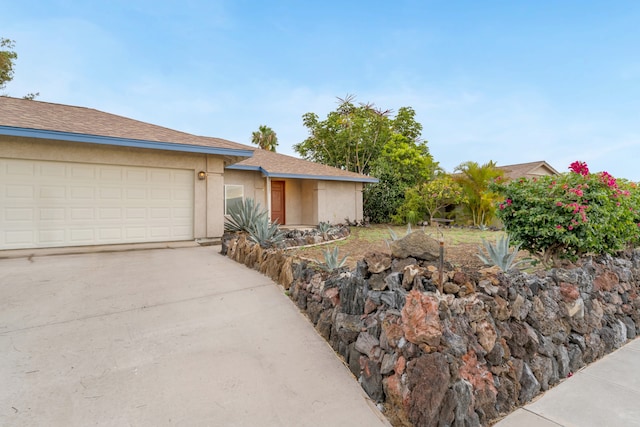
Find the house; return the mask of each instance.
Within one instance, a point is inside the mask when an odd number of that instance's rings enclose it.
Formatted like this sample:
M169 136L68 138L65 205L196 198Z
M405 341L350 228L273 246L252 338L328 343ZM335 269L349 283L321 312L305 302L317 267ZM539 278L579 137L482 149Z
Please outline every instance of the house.
M559 172L556 170L545 161L538 161L534 162L500 166L496 167L504 171L504 177L509 179L528 178L547 176L559 175Z
M363 209L362 189L365 183L377 182L377 179L335 168L264 150L258 149L251 158L243 159L239 162L225 167L225 191L226 209L230 205L229 201L235 198L245 197L252 198L266 207L271 214L271 219L281 224L316 224L320 222L341 223L347 218L361 221Z
M264 206L282 206L275 214L285 224L314 224L350 215L362 219L362 195L358 192L366 182L376 182L372 178L261 150L222 139L198 136L88 108L5 97L0 97L0 250L208 239L221 237L224 229L225 200L252 197L264 202Z

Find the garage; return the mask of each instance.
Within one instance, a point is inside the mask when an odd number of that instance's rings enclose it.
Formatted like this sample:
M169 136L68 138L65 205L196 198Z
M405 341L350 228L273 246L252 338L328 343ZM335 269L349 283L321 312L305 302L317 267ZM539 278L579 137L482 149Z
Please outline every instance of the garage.
M0 249L16 249L187 240L194 239L194 170L119 165L0 158Z

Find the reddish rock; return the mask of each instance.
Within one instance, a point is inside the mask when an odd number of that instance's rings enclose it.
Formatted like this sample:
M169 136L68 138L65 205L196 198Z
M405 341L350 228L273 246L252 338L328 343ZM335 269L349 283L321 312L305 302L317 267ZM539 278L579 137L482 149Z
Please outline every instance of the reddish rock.
M490 352L494 347L496 343L497 337L497 333L494 327L491 323L486 320L481 320L476 326L476 334L478 338L478 341L485 351Z
M560 291L563 301L567 302L571 302L577 300L580 296L580 294L577 286L569 283L561 282L560 285Z
M612 290L619 282L619 278L614 272L610 271L606 271L598 276L594 279L594 291L604 291L608 292Z
M453 275L452 280L455 284L460 285L460 286L465 284L470 281L469 280L468 276L464 273L460 271L456 271Z
M416 344L427 344L430 346L439 346L442 333L442 326L439 317L439 301L434 297L414 290L409 292L406 298L406 302L402 312L402 329L407 340Z
M394 369L395 372L400 375L404 373L406 366L406 360L401 354L396 361L396 363Z
M412 423L416 426L439 426L439 415L446 393L450 386L450 381L451 377L450 372L449 365L445 356L440 353L432 353L420 357L410 362L407 371L410 392L409 409L409 417Z
M388 344L393 348L397 348L398 342L399 344L400 339L404 337L404 333L403 328L399 325L385 320L382 324L382 328L386 337Z
M339 295L339 289L336 287L331 287L333 288L328 288L324 290L324 294L325 298L329 299L333 307L337 306L338 305L340 300Z
M493 376L484 363L481 364L477 359L477 355L473 350L469 350L469 352L462 356L463 365L461 367L459 371L460 376L472 384L474 390L487 391L496 396L498 391L495 389Z
M365 300L364 310L364 314L366 315L371 313L376 310L378 306L377 305L371 298L367 298L366 302Z
M408 417L409 399L409 388L402 382L401 375L397 373L387 377L383 381L383 388L386 396L385 411L385 415L394 426L413 427Z

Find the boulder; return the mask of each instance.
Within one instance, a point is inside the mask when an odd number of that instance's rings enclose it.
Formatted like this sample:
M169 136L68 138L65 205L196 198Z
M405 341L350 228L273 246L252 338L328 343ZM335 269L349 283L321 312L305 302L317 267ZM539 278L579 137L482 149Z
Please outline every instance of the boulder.
M392 242L390 246L391 250L392 256L396 258L407 258L411 257L422 260L430 261L434 261L439 259L440 242L430 237L421 231L415 231L402 238Z

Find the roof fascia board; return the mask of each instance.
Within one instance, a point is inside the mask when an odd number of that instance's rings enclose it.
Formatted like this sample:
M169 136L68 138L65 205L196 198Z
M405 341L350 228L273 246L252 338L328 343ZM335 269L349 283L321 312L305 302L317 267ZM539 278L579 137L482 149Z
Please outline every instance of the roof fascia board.
M253 157L253 150L245 150L216 147L211 147L188 144L183 144L168 142L151 141L123 138L55 131L13 127L0 125L0 135L46 139L60 140L72 142L77 142L128 147L198 153L230 156L247 157Z
M272 178L308 179L355 182L378 183L380 179L368 177L359 178L355 177L348 177L325 175L310 175L304 174L282 173L275 173L266 171L264 168L258 166L238 165L233 165L226 167L226 169L239 170L256 171L261 172L264 176Z

